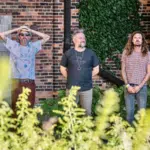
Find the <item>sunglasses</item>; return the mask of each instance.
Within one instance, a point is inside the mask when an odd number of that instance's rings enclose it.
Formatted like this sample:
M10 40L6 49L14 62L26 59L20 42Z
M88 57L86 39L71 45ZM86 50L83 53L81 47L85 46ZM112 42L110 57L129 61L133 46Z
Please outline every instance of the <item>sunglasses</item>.
M30 36L30 34L28 33L26 34L20 33L19 36Z

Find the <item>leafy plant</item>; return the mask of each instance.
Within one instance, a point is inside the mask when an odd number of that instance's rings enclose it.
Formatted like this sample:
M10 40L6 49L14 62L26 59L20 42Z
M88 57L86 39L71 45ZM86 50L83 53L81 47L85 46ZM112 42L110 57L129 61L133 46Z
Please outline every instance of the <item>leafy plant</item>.
M147 108L150 108L150 85L148 85L147 88Z
M100 89L100 87L99 86L95 86L93 89L93 93L92 104L92 116L96 116L96 109L98 102L102 99L103 93L104 91Z
M65 90L60 90L59 89L57 98L53 98L44 100L41 100L39 105L43 111L43 114L39 116L39 118L41 121L46 120L47 120L51 117L56 116L60 116L58 115L52 111L55 110L62 110L62 108L59 104L58 106L58 103L61 99L62 98L66 96L66 94Z
M138 0L108 0L110 1L102 0L81 0L81 1L78 6L79 10L79 19L80 27L86 30L85 31L85 32L87 40L87 47L91 48L94 50L101 61L102 66L105 67L105 62L106 58L110 58L115 61L116 64L119 69L120 67L120 60L119 56L123 49L130 33L136 30L141 30L140 23L140 19L141 17L138 12L140 4Z
M119 102L120 108L119 112L121 117L124 119L125 119L126 115L125 101L124 94L124 89L125 91L124 87L125 88L124 86L119 86L121 87L114 86L114 90L118 93L120 100L120 104Z
M105 90L100 89L100 88L99 86L95 86L93 89L93 94L92 109L92 116L95 117L97 113L96 109L97 105L99 102L100 101L101 101L104 94ZM119 104L120 107L119 112L122 118L123 117L125 120L126 112L125 107L124 92L124 86L116 87L118 86L113 86L113 87L116 93L117 91L119 98L120 99Z
M59 102L63 107L62 111L55 110L55 113L60 114L59 120L58 124L51 127L46 131L44 131L40 128L38 119L37 118L37 114L43 111L38 107L33 109L29 107L29 103L27 100L30 90L25 88L24 87L23 92L19 97L17 104L17 118L11 118L12 111L6 102L1 100L0 111L0 135L1 133L0 139L1 143L0 150L20 150L20 148L23 150L55 150L53 149L62 150L102 150L129 150L136 149L134 150L144 149L148 149L150 145L148 140L150 133L150 117L149 119L150 112L145 113L142 109L136 117L136 121L132 127L119 116L115 115L116 111L118 110L118 106L119 98L117 93L112 89L105 91L102 99L97 106L98 113L94 121L92 117L85 116L85 110L78 107L75 101L76 94L79 87L73 87L70 92L69 96L63 98Z
M144 109L141 109L135 117L136 119L133 126L131 126L119 116L115 115L111 116L110 121L112 125L109 129L110 129L107 133L107 137L108 141L106 145L105 144L105 148L108 147L113 149L111 150L117 150L115 149L122 150L142 150L140 149L148 150L150 146L150 144L148 140L150 135L150 127L149 129L150 121L150 117L149 119L150 112L149 110L145 111Z
M62 106L62 110L55 110L54 112L60 116L58 119L58 123L48 127L46 131L42 129L38 120L38 114L43 112L40 107L30 108L30 104L28 98L31 89L23 88L23 93L19 95L17 103L17 118L12 118L13 112L7 103L2 99L3 92L7 86L6 82L2 82L4 86L0 86L1 95L0 100L0 150L20 150L20 148L23 150L83 150L132 150L142 150L140 149L148 150L150 147L149 136L150 138L150 111L141 110L135 117L136 119L132 126L122 119L119 115L115 115L119 109L119 96L117 92L113 89L109 89L103 93L102 99L98 101L96 108L97 110L97 115L95 118L85 115L85 110L78 107L75 101L77 92L80 87L72 87L68 96L61 99L58 103ZM7 81L4 75L4 79L0 78L0 83L2 79L3 80ZM7 64L2 62L5 66L7 69ZM4 68L5 73L9 73L5 69Z
M61 135L61 138L67 139L68 143L68 148L71 149L71 148L78 149L84 149L89 146L92 146L82 142L84 141L89 142L88 140L87 133L88 131L91 135L91 130L90 130L94 125L92 122L91 117L85 117L85 110L81 108L79 108L75 101L76 99L77 91L81 88L77 87L73 87L70 91L70 92L69 96L62 99L59 103L60 104L63 106L63 110L62 111L54 110L54 112L59 114L63 117L59 118L59 120L60 125L59 126L60 129L57 134Z

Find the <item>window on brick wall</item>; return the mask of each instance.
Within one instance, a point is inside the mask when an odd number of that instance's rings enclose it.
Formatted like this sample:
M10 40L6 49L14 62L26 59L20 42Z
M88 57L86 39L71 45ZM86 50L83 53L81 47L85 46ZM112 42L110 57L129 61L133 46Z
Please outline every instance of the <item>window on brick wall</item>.
M6 16L0 16L0 32L3 32L11 29L12 20L12 16L8 16L4 15ZM9 53L7 49L4 47L3 42L4 41L0 40L0 58L6 56L4 57L9 57ZM10 105L11 103L11 88L8 88L7 92L6 90L4 94L4 98ZM10 84L9 86L11 86Z
M3 32L11 29L12 17L13 16L0 16L0 32ZM7 51L2 42L3 42L1 39L0 44L0 57L2 57L4 55L9 55L8 51Z

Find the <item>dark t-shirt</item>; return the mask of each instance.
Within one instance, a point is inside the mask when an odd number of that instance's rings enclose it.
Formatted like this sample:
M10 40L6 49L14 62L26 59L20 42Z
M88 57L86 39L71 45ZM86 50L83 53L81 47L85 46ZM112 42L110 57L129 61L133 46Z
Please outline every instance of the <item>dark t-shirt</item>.
M85 51L81 52L79 52L74 49L69 49L63 56L60 65L66 67L68 69L67 84L67 89L70 89L72 85L73 86L79 86L81 87L80 91L84 91L89 90L92 88L92 72L93 68L99 65L99 61L95 53L90 49L86 49Z

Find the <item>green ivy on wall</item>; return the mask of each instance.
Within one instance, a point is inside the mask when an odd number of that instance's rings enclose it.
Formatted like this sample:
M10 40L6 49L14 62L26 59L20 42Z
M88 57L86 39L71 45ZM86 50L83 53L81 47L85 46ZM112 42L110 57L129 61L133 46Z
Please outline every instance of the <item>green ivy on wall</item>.
M127 41L129 33L131 33L136 30L141 30L140 23L141 16L138 12L140 4L138 0L81 0L81 1L78 6L79 10L79 19L80 27L84 29L87 40L87 47L91 48L94 50L101 61L102 64L105 65L104 62L106 58L110 58L115 61L119 69L120 67L120 59L116 56L121 53Z

